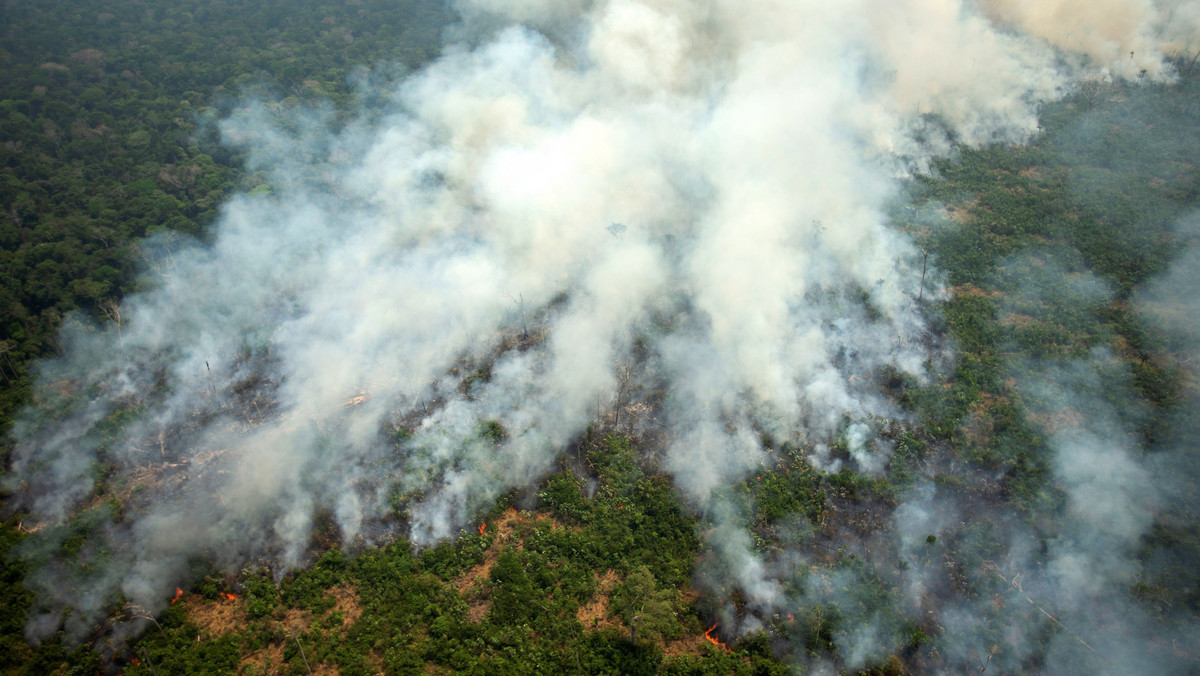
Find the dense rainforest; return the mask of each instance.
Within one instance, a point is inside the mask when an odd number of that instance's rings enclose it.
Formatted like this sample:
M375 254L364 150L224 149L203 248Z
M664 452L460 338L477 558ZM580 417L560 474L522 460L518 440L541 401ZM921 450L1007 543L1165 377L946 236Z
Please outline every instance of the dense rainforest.
M1178 674L1199 668L1193 630L1200 608L1200 507L1194 451L1200 399L1194 316L1160 284L1200 242L1200 63L1179 53L1173 82L1092 79L1039 111L1040 129L1028 143L960 146L911 179L889 206L890 227L909 236L929 263L921 303L943 357L929 360L927 380L881 366L882 393L898 402L898 418L878 426L893 452L879 471L811 462L812 449L780 443L771 459L721 491L748 535L748 550L779 565L780 592L809 602L730 629L719 618L748 618L752 604L713 549L725 517L681 498L657 453L655 431L600 414L532 486L505 492L453 537L419 548L401 536L368 543L341 540L331 504L318 507L303 566L281 569L268 560L243 560L233 567L200 555L188 560L187 578L160 612L143 608L118 595L101 601L108 619L78 637L58 620L48 639L31 639L27 630L42 605L26 582L49 561L58 574L91 580L110 555L90 539L136 512L140 479L100 465L91 493L43 545L23 510L6 510L0 543L0 668L11 674L390 673L936 673L969 663L980 671L1033 672L1064 658L1093 673L1103 659L1092 644L1118 621L1103 612L1088 623L1023 584L1005 565L1008 529L1031 533L1034 560L1050 560L1070 535L1075 496L1065 488L1060 432L1072 419L1109 419L1129 433L1131 452L1151 466L1160 459L1177 480L1126 553L1137 572L1109 592L1144 616L1149 656ZM123 298L156 285L154 253L182 241L210 242L223 204L235 196L271 193L269 173L222 139L218 124L253 98L284 122L305 106L324 107L335 127L372 105L370 94L436 58L453 16L441 3L412 0L245 2L10 1L0 8L0 369L0 425L10 432L34 397L39 361L63 354L59 330L69 315L120 327ZM919 567L935 608L922 615L907 611L905 576ZM509 342L522 350L539 340L539 317L518 296L519 326ZM953 598L989 617L970 633L951 626ZM491 363L469 363L456 374L463 392L492 378ZM389 519L399 534L415 496L393 486ZM142 423L132 407L103 419L97 436ZM400 418L382 432L401 454L417 423ZM470 443L500 445L509 431L489 422ZM856 442L845 428L826 452L848 459ZM1047 372L1072 385L1069 397L1040 383ZM1013 618L1030 628L1019 647L1006 627ZM957 524L927 516L952 503ZM12 472L12 435L4 440L5 473ZM899 524L915 524L900 545L891 539Z
M345 108L353 105L352 75L378 66L388 68L377 77L396 77L437 53L440 27L448 17L437 3L365 3L348 7L303 3L181 3L165 5L86 3L12 3L3 9L4 127L4 232L3 344L7 384L3 408L6 419L25 398L29 362L54 352L57 328L66 313L78 309L99 316L116 311L115 301L135 288L140 257L137 241L160 230L202 238L221 203L234 190L252 190L262 179L244 172L238 153L218 143L213 121L253 93L284 107L315 99Z

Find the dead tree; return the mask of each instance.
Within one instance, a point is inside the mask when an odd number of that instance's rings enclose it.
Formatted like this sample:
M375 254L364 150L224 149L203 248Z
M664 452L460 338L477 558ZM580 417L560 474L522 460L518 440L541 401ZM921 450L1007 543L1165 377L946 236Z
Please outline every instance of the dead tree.
M522 322L522 340L526 340L528 335L526 319L523 303L523 294L519 293L515 299L509 291L503 291L503 296L511 300L518 306Z

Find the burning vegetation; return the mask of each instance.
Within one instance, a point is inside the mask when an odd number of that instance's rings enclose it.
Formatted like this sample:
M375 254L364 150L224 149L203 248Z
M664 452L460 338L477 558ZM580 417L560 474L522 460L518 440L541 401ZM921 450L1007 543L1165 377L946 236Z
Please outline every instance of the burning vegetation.
M238 671L271 673L299 668L321 673L390 670L459 670L476 663L497 669L525 658L511 655L512 646L546 655L556 669L590 671L589 664L617 664L628 673L655 664L684 666L705 663L722 670L770 667L772 662L761 653L739 655L706 631L698 595L688 587L688 575L700 547L690 518L665 481L644 473L631 447L623 440L612 438L592 443L585 458L597 490L585 496L587 485L572 472L559 472L545 479L536 498L542 509L523 512L506 497L484 516L484 527L416 553L406 542L362 551L350 559L338 548L322 554L309 568L288 574L276 585L266 569L249 569L235 578L206 577L195 584L196 593L178 592L162 613L138 615L155 628L124 648L125 674L185 669L196 660ZM475 637L536 625L537 631L516 631L504 645L485 644L482 654L462 650Z
M0 547L8 622L0 668L123 673L859 673L1193 673L1200 611L1196 344L1198 77L1186 12L1172 0L1140 4L1147 17L1065 34L1017 1L933 13L920 3L894 3L868 21L854 3L713 6L638 0L585 3L540 17L539 3L463 2L465 44L393 88L359 78L370 112L324 118L295 99L329 84L296 79L289 102L239 108L218 126L256 170L201 244L161 236L128 246L99 223L147 194L156 215L185 198L214 208L224 193L188 194L206 181L199 146L79 174L122 175L118 189L87 202L86 214L25 228L50 180L4 181L6 242L35 251L70 250L64 224L81 223L121 267L135 254L146 262L143 289L122 304L99 296L117 280L68 285L76 301L94 300L98 324L71 318L6 454L8 520ZM26 88L0 101L0 125L24 138L5 143L0 171L159 145L146 129L107 143L101 66L126 58L118 47L44 61ZM9 383L16 349L35 354L21 320L2 327L0 375ZM50 252L20 266L36 296L62 284ZM321 35L343 44L368 39L333 8ZM89 103L63 127L50 97L76 88ZM48 305L28 317L62 318ZM1085 7L1077 21L1108 20ZM119 82L144 81L132 65ZM21 162L21 147L48 143ZM528 25L492 32L513 17Z

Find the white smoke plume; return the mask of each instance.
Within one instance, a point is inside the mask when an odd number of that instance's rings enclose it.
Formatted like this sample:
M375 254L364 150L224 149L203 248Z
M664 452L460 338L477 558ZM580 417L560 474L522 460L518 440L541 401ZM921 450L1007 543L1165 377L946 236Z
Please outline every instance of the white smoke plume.
M207 555L228 567L267 557L281 570L303 563L317 511L331 511L345 542L394 535L386 520L396 493L416 496L408 508L408 536L419 545L453 535L504 490L537 481L564 447L620 395L620 366L637 361L648 373L638 381L662 389L665 465L688 500L701 509L781 443L818 444L847 433L857 468L878 471L885 448L866 438L873 420L894 415L875 378L884 365L921 378L928 333L918 301L942 297L935 285L921 291L921 254L887 224L884 207L899 193L897 181L960 143L1022 142L1037 132L1037 106L1066 93L1083 74L1170 79L1170 45L1195 34L1194 11L1143 2L1109 2L1138 13L1138 22L1112 30L1113 18L1080 3L1058 2L1074 33L1029 4L931 0L749 3L624 0L562 2L463 0L461 25L441 58L380 97L390 105L336 131L318 112L279 113L250 103L221 125L226 141L248 149L250 166L270 176L270 194L244 195L225 205L210 246L160 241L150 271L154 289L125 299L120 326L74 323L64 331L64 357L43 365L38 405L19 428L10 489L16 502L50 526L60 523L92 493L94 479L115 466L126 483L123 519L107 528L121 559L87 582L88 599L45 576L41 590L73 608L81 632L115 592L149 609L160 607L193 555ZM729 537L715 550L743 572L734 583L769 611L778 591L742 538ZM413 437L398 447L386 432L411 428ZM35 638L55 621L53 612L30 625ZM479 434L492 421L503 431L498 443Z
M1191 656L1165 646L1196 644L1196 626L1186 610L1150 612L1130 591L1149 580L1144 541L1174 502L1185 506L1179 511L1190 515L1195 480L1194 437L1160 442L1150 448L1133 430L1146 413L1144 403L1132 392L1129 366L1104 346L1083 354L1036 359L1012 358L1005 371L1034 428L1043 436L1053 483L1042 495L1025 498L1041 504L1036 514L1001 509L983 471L951 467L956 482L918 483L894 512L890 531L901 565L895 581L906 597L895 604L901 617L934 617L940 631L939 660L925 666L939 673L978 671L1061 673L1190 673ZM1064 253L1041 252L1005 260L1000 268L1010 281L995 284L1005 292L999 304L1002 315L1037 322L1055 317L1065 326L1070 313L1088 314L1111 303L1113 290ZM1151 279L1137 295L1153 318L1181 337L1184 354L1193 354L1197 335L1185 312L1193 302L1191 275L1197 258L1193 248L1180 257L1164 275ZM871 649L874 643L863 638L846 644L858 651ZM896 643L875 649L873 657L880 660L895 650ZM1194 416L1194 392L1181 414Z

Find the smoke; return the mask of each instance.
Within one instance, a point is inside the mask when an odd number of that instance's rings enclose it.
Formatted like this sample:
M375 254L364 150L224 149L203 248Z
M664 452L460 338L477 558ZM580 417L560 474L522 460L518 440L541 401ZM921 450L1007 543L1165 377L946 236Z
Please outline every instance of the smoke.
M1120 0L1086 3L1069 0L1053 0L1048 2L984 0L983 7L985 14L997 22L1030 34L1066 51L1087 57L1105 72L1119 77L1132 78L1144 74L1156 79L1169 78L1172 74L1164 59L1195 48L1200 38L1200 12L1193 3L1177 0L1153 0L1137 2L1124 2Z
M921 305L944 296L911 240L889 227L886 212L905 178L959 144L1025 141L1037 132L1037 106L1065 94L1082 75L1171 79L1163 55L1195 25L1185 7L1140 6L1139 21L1117 32L1103 12L1059 8L1078 32L1063 36L1056 18L1025 7L936 0L758 3L633 0L505 3L463 0L463 21L440 59L390 90L369 92L383 107L341 127L320 110L282 110L249 102L220 125L225 141L247 150L249 167L270 177L265 187L226 203L209 245L162 238L147 245L147 290L124 300L120 324L95 325L77 316L63 329L63 357L42 364L37 403L18 426L9 491L45 527L36 545L50 552L81 526L67 517L84 505L101 520L92 538L120 546L84 549L91 571L72 584L49 562L33 579L47 613L30 622L34 639L53 631L63 607L73 608L71 630L82 635L117 594L154 611L198 555L230 568L268 559L281 571L304 563L317 514L330 513L345 543L396 537L395 508L405 509L408 537L420 546L454 534L503 491L535 482L603 410L642 400L661 429L663 463L688 501L718 522L711 544L764 615L788 603L719 494L784 443L825 449L842 435L854 468L878 473L888 457L876 422L900 415L877 386L884 366L921 380L931 343ZM1102 473L1074 469L1095 462L1128 469L1127 452L1091 444L1092 434L1063 437L1065 477L1080 491L1070 499L1140 490L1147 479L1128 471L1113 486ZM111 515L86 502L99 480L120 500ZM846 643L886 645L895 632L863 632ZM1099 562L1113 577L1124 573L1116 558ZM856 664L879 651L854 648ZM1130 540L1113 533L1119 554Z
M1184 361L1197 350L1196 338L1200 335L1200 250L1196 247L1200 239L1200 213L1191 213L1180 219L1175 229L1175 234L1182 253L1163 274L1152 279L1140 289L1135 303L1144 320L1162 330L1169 337L1171 350L1180 353Z
M841 647L845 655L866 654L878 661L903 646L901 637L879 645L897 618L932 618L940 630L938 659L923 665L931 671L950 673L986 669L1008 672L1191 673L1192 657L1176 648L1196 642L1194 618L1187 608L1154 607L1135 595L1160 583L1152 533L1168 528L1193 529L1196 517L1194 443L1185 421L1158 422L1168 431L1165 440L1150 445L1136 431L1148 422L1148 406L1135 392L1128 363L1104 346L1081 350L1060 347L1030 358L1031 351L1013 349L1004 373L1040 441L1027 442L1026 453L1043 454L1053 483L1021 499L1034 514L1000 509L984 471L949 466L941 481L917 483L894 511L888 534L873 546L893 552L900 561L894 583L904 596L875 602L873 618ZM1002 322L1019 325L1050 321L1065 328L1095 327L1095 314L1112 303L1113 291L1061 246L1003 260L991 287L1004 290L999 306ZM1182 364L1194 355L1196 334L1185 309L1193 304L1195 249L1187 248L1165 273L1149 280L1135 294L1145 322L1162 326ZM853 608L853 593L826 588L814 598ZM1174 417L1194 416L1195 392L1190 387ZM1181 222L1178 233L1194 245L1194 217ZM1191 567L1193 552L1174 549ZM1098 345L1112 343L1112 335L1101 335ZM1173 588L1170 593L1183 600L1183 589Z

